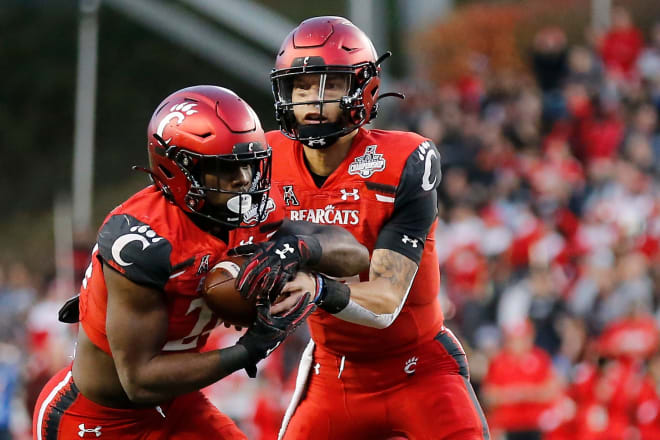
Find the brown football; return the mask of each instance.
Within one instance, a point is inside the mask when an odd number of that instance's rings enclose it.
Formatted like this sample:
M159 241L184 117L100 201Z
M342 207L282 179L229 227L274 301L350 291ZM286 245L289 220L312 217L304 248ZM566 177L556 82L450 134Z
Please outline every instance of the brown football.
M243 298L235 287L235 279L238 274L245 257L232 257L218 263L208 272L204 284L204 294L205 302L214 313L223 321L232 325L247 327L253 322L256 316L256 309L254 301L248 301Z

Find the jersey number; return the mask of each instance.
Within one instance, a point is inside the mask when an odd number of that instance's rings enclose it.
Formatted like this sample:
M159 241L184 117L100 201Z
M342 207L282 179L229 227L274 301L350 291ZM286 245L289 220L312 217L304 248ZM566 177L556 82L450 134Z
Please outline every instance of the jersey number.
M213 313L208 307L202 298L197 298L192 300L186 314L186 316L198 309L201 309L196 323L190 333L183 338L167 342L162 349L164 351L178 351L192 349L196 347L200 336L202 336L210 332L215 326L210 326L205 332L204 330L215 317Z

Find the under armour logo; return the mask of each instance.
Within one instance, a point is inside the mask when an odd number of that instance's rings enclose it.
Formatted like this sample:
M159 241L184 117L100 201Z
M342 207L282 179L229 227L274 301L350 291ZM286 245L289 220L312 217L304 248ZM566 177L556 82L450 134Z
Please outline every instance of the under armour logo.
M406 361L404 368L403 367L404 372L410 375L414 374L416 370L416 366L418 361L418 357L412 357Z
M84 424L80 423L82 424L77 425L80 431L78 433L79 437L83 438L86 433L91 433L95 434L96 437L100 437L102 435L101 431L102 427L100 426L96 426L95 428L91 429L86 429Z
M322 146L326 144L326 140L322 138L318 139L311 139L307 141L307 144L310 146L317 145L317 144Z
M251 236L247 239L249 240L242 240L240 241L240 245L244 245L253 244L253 240L254 238L255 237Z
M418 246L418 239L413 239L409 238L406 234L404 234L402 240L401 240L404 244L411 243L411 244L413 248L417 248Z
M321 367L320 363L316 363L313 367L316 375L319 375L320 373L320 365Z
M360 198L357 188L353 188L351 192L347 192L346 189L341 189L341 199L346 201L348 197L353 197L353 200L359 200Z
M294 249L290 247L288 243L285 243L284 248L275 250L275 253L279 255L281 259L285 259L287 258L286 255L287 252L294 253Z

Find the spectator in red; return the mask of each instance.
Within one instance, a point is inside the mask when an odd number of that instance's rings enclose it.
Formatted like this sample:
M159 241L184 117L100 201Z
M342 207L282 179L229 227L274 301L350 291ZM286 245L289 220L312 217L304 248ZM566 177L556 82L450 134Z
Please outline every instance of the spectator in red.
M633 310L630 315L624 318L613 322L606 327L600 336L598 342L599 349L604 356L615 358L623 357L633 359L645 359L650 357L657 349L659 341L658 329L655 320L649 313L645 311L646 308L640 303L633 305Z
M625 319L611 323L591 346L591 353L600 359L582 362L574 369L573 382L567 393L574 403L573 418L565 425L573 435L565 439L587 440L658 439L655 435L660 427L658 416L660 404L653 381L660 365L649 364L649 374L645 375L641 358L647 357L656 350L658 342L657 328L652 318L638 310ZM636 429L635 424L639 428L641 437L632 435ZM592 358L587 352L586 359Z
M487 374L483 382L483 396L486 402L488 423L494 433L498 431L506 433L508 440L538 440L542 439L541 419L545 412L550 411L561 395L561 383L553 368L550 356L542 350L534 346L534 328L528 320L504 326L504 347L491 361Z
M635 418L636 425L640 434L640 440L654 440L660 438L660 354L656 353L648 362L647 373L644 379L638 399L636 403Z
M634 415L635 405L639 398L642 380L640 363L629 358L610 359L602 358L600 364L583 372L585 377L576 379L570 394L574 396L577 410L575 421L575 427L576 439L585 440L618 440L634 438L629 436L635 420L630 416Z
M584 175L581 164L571 155L570 146L565 138L558 136L552 136L545 139L543 154L533 158L525 171L527 179L534 192L535 204L551 206L557 209L567 204L571 197L572 192L578 191L584 186Z
M589 109L584 115L577 115L574 124L576 136L575 140L575 155L587 165L595 160L604 159L614 159L618 153L620 145L624 137L624 124L619 114L619 104L614 97L605 98L598 96L592 99Z
M600 46L600 52L608 74L617 79L630 79L634 77L636 73L636 65L637 59L643 47L643 37L641 31L634 26L629 11L620 6L613 8L611 28L604 36Z

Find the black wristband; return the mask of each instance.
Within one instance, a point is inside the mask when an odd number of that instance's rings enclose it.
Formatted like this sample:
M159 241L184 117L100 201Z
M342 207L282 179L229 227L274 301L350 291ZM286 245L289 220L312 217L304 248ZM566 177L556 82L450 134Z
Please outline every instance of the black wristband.
M346 308L350 300L350 287L346 284L328 277L318 274L322 280L323 284L319 296L316 302L317 306L322 309L331 314L335 314Z
M256 362L252 360L248 348L241 344L236 344L236 345L219 350L220 354L220 359L222 368L227 375L228 375L242 368L248 369L256 364Z
M266 357L267 353L267 349L261 345L263 344L255 343L254 336L248 335L249 329L237 342L234 347L242 347L246 355L244 359L243 358L244 364L237 368L245 367L245 365L255 364Z
M319 241L315 236L309 235L298 235L298 239L302 241L306 246L309 251L309 255L306 260L303 264L306 268L317 264L320 262L322 255L322 249L321 245Z

